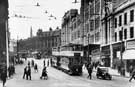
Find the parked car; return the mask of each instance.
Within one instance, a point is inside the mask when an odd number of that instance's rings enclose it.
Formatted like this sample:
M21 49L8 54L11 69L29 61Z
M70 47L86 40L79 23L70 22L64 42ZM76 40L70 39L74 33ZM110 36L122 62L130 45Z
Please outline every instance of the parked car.
M110 75L107 67L98 67L97 69L97 73L96 74L97 78L106 79L111 80L112 78L112 76Z

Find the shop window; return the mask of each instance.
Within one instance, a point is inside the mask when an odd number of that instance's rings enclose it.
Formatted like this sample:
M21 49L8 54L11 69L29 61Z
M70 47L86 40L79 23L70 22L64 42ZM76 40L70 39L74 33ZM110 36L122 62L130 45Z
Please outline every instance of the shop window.
M130 22L133 22L134 20L134 10L131 10L130 13Z
M134 36L134 27L130 27L130 38L133 38Z
M127 13L124 13L124 25L128 24L127 23Z

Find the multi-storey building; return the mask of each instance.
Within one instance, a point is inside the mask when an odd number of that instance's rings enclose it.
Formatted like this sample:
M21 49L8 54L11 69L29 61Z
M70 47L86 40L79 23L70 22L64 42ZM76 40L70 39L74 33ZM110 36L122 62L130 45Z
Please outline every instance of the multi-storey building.
M73 18L75 18L78 14L78 10L76 9L72 9L68 11L67 11L63 17L62 27L61 34L61 46L62 46L61 50L69 50L69 48L67 47L63 47L66 45L70 43L72 43L70 42L74 39L75 35L74 37L72 33L71 33L73 30L74 29L78 26L76 26L76 22L74 22Z
M37 42L41 42L38 44L39 48L40 46L42 50L43 49L46 53L47 51L47 54L51 54L52 52L52 48L56 48L60 46L61 44L61 31L58 27L56 30L53 31L50 27L50 31L42 32L43 33L39 32L41 33L37 32L37 35L39 39L38 38L39 41Z
M6 31L8 20L8 0L0 0L0 62L6 61Z
M101 20L102 14L101 16L102 12L101 14L102 4L103 4L102 0L81 0L81 13L83 21L83 37L82 35L83 40L84 44L83 42L84 48L84 57L87 57L88 61L91 60L89 61L93 60L91 61L95 62L99 61L100 57L100 50L101 38L102 40L101 35Z
M111 2L106 5L107 6L110 13L106 16L103 17L102 25L103 23L102 32L102 38L103 36L102 43L102 50L107 50L106 51L106 52L104 51L104 54L108 54L105 56L104 56L105 58L110 58L110 63L111 67L116 68L124 67L127 70L125 71L129 71L129 67L131 66L135 66L134 63L135 63L134 56L135 52L134 47L135 49L135 43L134 45L135 39L134 20L135 20L134 15L135 1L133 0L115 0L115 3ZM112 7L113 8L109 9L111 5ZM108 57L106 56L108 55Z

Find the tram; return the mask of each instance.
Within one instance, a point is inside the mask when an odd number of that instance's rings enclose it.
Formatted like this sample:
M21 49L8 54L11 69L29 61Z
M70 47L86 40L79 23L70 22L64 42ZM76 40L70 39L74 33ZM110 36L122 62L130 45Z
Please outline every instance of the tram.
M83 61L83 56L82 58L83 54L83 51L81 50L82 46L80 45L72 44L71 46L71 44L67 47L70 48L68 47L74 48L74 49L66 51L65 50L63 51L59 51L55 50L54 52L54 49L52 53L53 55L54 56L52 60L52 65L55 67L67 70L68 72L68 74L73 75L82 75L82 71Z

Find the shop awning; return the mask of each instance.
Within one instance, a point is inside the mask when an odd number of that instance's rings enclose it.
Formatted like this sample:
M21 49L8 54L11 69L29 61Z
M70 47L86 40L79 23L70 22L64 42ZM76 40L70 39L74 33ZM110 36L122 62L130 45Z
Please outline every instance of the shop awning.
M124 51L123 55L123 59L135 59L135 49L130 49L132 50L128 50Z

